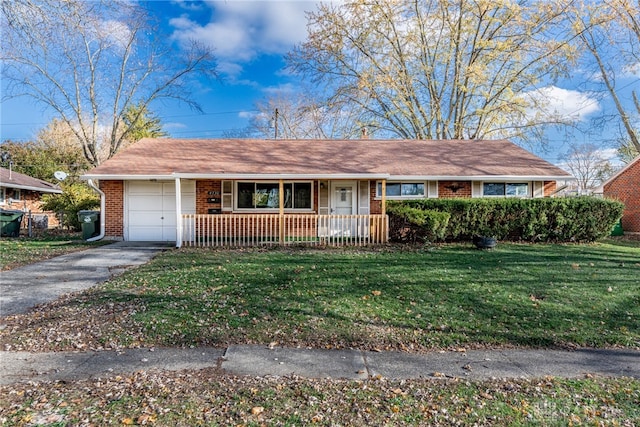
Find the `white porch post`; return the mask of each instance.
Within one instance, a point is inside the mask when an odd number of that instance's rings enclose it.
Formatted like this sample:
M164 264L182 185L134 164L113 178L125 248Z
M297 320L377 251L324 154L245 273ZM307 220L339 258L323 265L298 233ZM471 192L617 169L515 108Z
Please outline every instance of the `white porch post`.
M183 223L182 218L181 195L181 181L179 177L176 177L175 181L176 211L176 247L179 248L182 246L182 237Z
M386 215L386 179L381 180L381 215L384 216Z
M279 183L279 244L283 246L284 240L284 234L285 236L284 229L284 180L280 178Z

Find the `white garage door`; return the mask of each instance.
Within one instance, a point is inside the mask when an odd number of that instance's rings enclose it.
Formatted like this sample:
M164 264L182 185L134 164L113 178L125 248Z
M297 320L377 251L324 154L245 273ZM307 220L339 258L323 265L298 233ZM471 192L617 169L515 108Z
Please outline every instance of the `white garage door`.
M129 241L176 241L176 224L175 182L171 181L163 182L139 181L130 181L127 186L126 199L126 208L125 239ZM182 213L195 213L195 181L181 181L182 200Z

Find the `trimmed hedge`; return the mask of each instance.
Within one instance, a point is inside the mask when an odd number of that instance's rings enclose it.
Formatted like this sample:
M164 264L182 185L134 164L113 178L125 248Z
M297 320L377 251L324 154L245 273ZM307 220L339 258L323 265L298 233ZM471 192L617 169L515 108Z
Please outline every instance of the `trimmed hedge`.
M404 201L391 201L386 204L390 217L390 237L396 241L407 241L396 237L404 235L400 228L410 227L418 238L423 232L429 240L467 241L476 236L491 236L501 240L540 242L591 242L610 235L612 229L622 215L624 206L621 202L584 196L585 197L527 199L511 198L489 199L427 199ZM414 211L448 213L450 216L444 230L434 229L433 223L421 223L420 215Z
M434 210L426 210L412 207L401 204L387 204L387 212L390 216L390 237L392 241L402 242L431 241L436 241L444 239L447 226L451 215L446 212L442 212Z

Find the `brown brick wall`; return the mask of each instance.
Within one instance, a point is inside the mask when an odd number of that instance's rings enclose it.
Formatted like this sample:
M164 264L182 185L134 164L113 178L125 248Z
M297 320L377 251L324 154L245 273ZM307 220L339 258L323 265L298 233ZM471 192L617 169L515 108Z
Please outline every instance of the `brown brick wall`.
M222 193L221 188L222 182L219 180L198 180L196 183L196 214L208 214L208 210L214 208L221 209L223 203L208 203L208 198L217 198L222 199ZM212 195L208 192L216 192L217 194Z
M124 208L124 181L105 180L101 180L99 187L105 194L105 212L101 213L105 216L105 237L109 238L120 239L124 238L124 228L123 224Z
M438 181L438 198L472 198L472 183L469 181Z
M557 185L556 181L544 181L544 197L549 197L553 194L552 193L556 191Z
M9 199L16 196L12 189L6 189L6 204L2 205L2 208L12 210L17 210L28 211L30 210L34 213L41 212L40 194L32 191L24 190L20 190L20 200L13 200L9 204Z
M604 186L603 193L605 197L619 200L625 204L625 207L622 218L622 227L624 231L631 232L640 232L640 157L618 176Z
M41 193L29 190L20 190L20 200L16 200L9 204L9 199L14 196L13 189L6 189L6 204L2 204L1 208L11 210L20 210L26 212L31 211L31 215L46 215L48 218L48 227L50 228L58 226L59 222L54 212L48 211L43 211L41 207ZM22 228L28 228L28 214L25 214L21 223Z
M381 200L376 200L377 186L377 181L372 180L370 183L370 215L381 215L381 210L382 204Z

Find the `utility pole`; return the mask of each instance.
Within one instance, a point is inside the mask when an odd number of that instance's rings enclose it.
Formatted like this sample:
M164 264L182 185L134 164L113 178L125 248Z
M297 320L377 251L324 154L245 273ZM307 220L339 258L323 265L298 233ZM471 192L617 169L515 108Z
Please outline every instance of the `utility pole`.
M278 120L279 112L277 108L275 108L274 119L274 139L277 139L278 137Z

